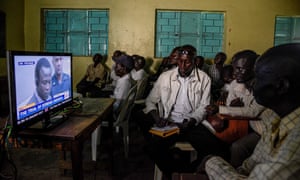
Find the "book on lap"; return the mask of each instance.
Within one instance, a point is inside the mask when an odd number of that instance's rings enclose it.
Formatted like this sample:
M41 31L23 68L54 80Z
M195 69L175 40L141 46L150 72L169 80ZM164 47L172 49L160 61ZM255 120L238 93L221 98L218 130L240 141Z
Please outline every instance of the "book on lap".
M179 132L180 131L178 127L173 125L174 126L167 125L169 126L161 127L152 127L149 131L151 134L163 137L167 137L172 135L174 134L178 134Z

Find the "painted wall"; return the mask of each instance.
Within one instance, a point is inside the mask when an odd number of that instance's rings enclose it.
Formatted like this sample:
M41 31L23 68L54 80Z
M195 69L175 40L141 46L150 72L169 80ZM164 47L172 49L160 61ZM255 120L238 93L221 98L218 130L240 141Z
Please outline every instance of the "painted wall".
M23 0L1 0L0 3L0 10L6 13L6 48L9 49L22 50L25 48L24 43L25 38L24 37L24 4ZM6 59L4 58L0 58L0 76L3 76L7 74L6 67Z
M10 5L19 2L23 3L23 0L1 0L0 9L3 3L6 7L7 13L9 17L16 17L8 19L8 31L14 31L7 35L10 42L7 47L10 49L17 49L23 47L21 42L22 36L15 36L15 34L24 34L24 50L40 50L41 42L40 36L41 32L40 18L40 12L41 8L106 8L110 10L108 58L110 57L114 50L119 49L123 50L130 54L139 54L152 59L154 55L155 13L155 9L188 10L220 11L225 12L225 37L224 50L228 55L229 58L236 52L242 49L252 49L259 53L261 53L268 48L273 45L274 25L275 15L300 15L300 4L299 0L253 0L249 1L233 0L204 0L200 1L196 0L125 0L62 0L28 0L24 1L24 19L22 19L22 8L18 5L16 5L21 12L15 13L16 7ZM74 57L74 69L73 74L75 75L74 84L78 82L85 72L87 65L92 62L92 57ZM161 61L154 59L151 69L155 71L155 67ZM22 24L24 20L24 28L13 29L18 25L11 25L16 23ZM112 63L110 58L107 63L110 68Z

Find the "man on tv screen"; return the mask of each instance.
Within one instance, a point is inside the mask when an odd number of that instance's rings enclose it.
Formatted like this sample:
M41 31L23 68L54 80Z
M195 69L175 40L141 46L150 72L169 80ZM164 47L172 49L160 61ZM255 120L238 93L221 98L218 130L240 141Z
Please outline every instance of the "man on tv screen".
M51 100L52 98L51 94L52 80L51 81L52 71L51 65L49 62L46 58L42 58L40 59L39 59L35 67L35 73L34 71L35 77L35 81L36 89L32 96L27 100L25 104L28 105L35 105L48 100Z
M52 60L53 66L55 71L53 76L52 77L52 88L51 93L53 97L64 95L64 98L66 98L70 96L71 89L71 83L70 76L67 74L63 72L63 58L59 56L54 56Z

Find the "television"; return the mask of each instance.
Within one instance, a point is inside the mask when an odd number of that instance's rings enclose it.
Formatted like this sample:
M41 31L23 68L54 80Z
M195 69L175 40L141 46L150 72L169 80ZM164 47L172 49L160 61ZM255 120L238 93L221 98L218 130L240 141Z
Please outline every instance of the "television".
M7 52L7 67L8 77L9 95L10 117L10 121L14 131L19 131L26 128L36 127L38 129L48 129L55 126L64 120L66 116L57 115L73 102L72 80L72 54L70 53L41 52L29 51L17 51L11 50Z

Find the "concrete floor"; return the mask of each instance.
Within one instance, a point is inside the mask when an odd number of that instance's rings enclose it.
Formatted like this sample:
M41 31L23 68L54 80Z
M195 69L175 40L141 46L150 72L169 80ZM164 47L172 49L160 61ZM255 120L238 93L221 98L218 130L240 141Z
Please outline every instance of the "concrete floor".
M139 132L134 130L131 134L129 154L129 159L124 159L123 147L121 138L117 136L114 139L113 161L109 153L108 143L110 138L106 136L102 136L101 144L99 145L98 152L97 162L93 163L91 160L91 148L90 141L87 141L84 146L83 156L85 162L83 166L84 170L84 179L93 180L108 180L112 179L137 180L153 180L154 165L152 161L144 154L142 144L143 138ZM55 150L44 149L20 148L13 148L9 150L11 157L17 168L17 180L68 180L72 179L72 175L70 170L63 176L58 167L58 163L60 152ZM6 164L6 169L10 166Z

